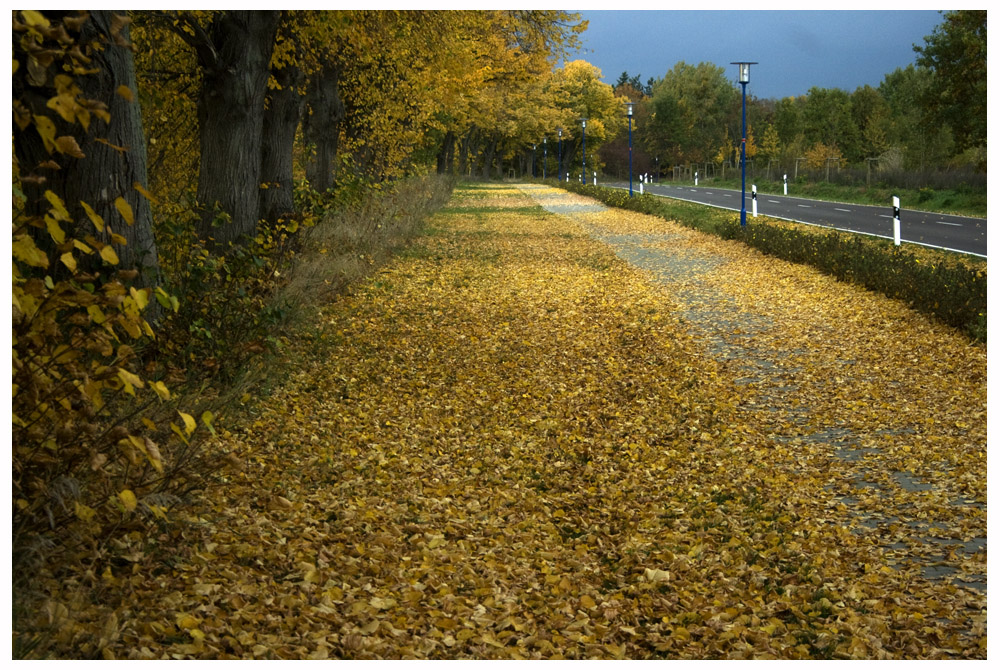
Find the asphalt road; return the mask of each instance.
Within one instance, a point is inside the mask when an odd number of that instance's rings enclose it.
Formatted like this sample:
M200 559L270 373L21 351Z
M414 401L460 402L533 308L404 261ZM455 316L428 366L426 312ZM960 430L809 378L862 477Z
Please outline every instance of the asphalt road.
M758 215L788 220L892 239L893 233L892 204L881 207L811 200L794 197L757 193ZM948 215L908 209L901 202L901 241L987 257L986 219ZM644 184L643 189L648 193L737 211L741 210L741 191L735 190L662 184ZM748 183L746 198L747 219L752 217L751 189ZM602 185L628 189L628 182L607 182ZM633 182L633 193L639 193L639 182Z

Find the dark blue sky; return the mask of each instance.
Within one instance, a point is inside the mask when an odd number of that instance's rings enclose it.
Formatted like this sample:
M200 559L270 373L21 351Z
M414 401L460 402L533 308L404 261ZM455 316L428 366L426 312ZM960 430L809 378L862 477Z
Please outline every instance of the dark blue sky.
M850 92L866 84L877 87L887 73L915 62L914 44L923 45L925 36L930 35L943 18L937 11L752 11L721 10L701 11L583 11L579 14L590 23L582 38L584 50L571 58L582 58L600 68L605 82L613 85L624 70L631 75L639 74L644 85L650 77L660 78L680 60L690 64L709 62L724 67L735 83L737 66L728 65L732 61L759 61L751 69L748 93L764 99L806 94L811 87L840 88Z

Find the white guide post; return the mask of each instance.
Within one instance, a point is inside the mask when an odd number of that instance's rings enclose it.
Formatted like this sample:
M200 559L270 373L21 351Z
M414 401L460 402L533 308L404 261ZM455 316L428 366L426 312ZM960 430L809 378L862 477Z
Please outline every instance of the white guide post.
M900 201L897 196L893 196L893 216L894 242L895 246L901 246L900 207Z
M594 172L593 173L593 182L594 186L597 186L597 175L596 171Z
M640 195L643 195L643 184L641 181L639 185L640 187Z
M694 178L694 183L696 187L698 184L698 173L699 172L695 171Z
M752 215L755 219L757 216L757 194L756 185L752 185Z
M783 174L783 179L784 195L786 195L787 197L788 191L787 178L787 174Z

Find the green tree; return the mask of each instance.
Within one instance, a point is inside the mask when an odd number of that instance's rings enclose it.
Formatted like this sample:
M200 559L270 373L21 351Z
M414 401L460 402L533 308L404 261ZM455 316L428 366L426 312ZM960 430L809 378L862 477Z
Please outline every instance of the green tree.
M885 125L888 144L904 154L904 167L915 168L944 161L950 156L953 145L950 125L933 123L922 103L927 94L927 89L933 85L933 73L927 68L910 65L905 68L899 68L885 76L878 89L888 108L888 119Z
M775 128L782 143L786 145L791 144L797 136L803 132L802 111L805 104L805 96L782 98L775 103L774 118Z
M961 10L944 13L944 20L925 41L925 46L913 46L918 55L917 63L933 72L933 84L924 91L922 101L936 121L950 125L959 150L986 144L987 124L987 32L986 28L987 12L983 10Z
M652 123L659 139L654 151L675 161L703 161L713 158L724 141L728 124L739 111L739 93L726 76L724 69L709 63L701 63L695 66L680 61L656 84L652 100L654 115Z
M781 144L778 133L774 124L768 124L765 129L759 145L759 152L762 158L769 160L776 160L779 156Z
M851 113L850 96L842 89L825 89L814 87L809 92L803 110L804 131L807 141L810 145L819 143L825 145L838 147L844 159L854 163L864 159L861 153L860 134Z
M863 159L878 156L888 149L888 141L885 127L888 121L888 107L878 90L866 85L857 89L851 96L850 104L852 116L855 124L860 131L861 151Z

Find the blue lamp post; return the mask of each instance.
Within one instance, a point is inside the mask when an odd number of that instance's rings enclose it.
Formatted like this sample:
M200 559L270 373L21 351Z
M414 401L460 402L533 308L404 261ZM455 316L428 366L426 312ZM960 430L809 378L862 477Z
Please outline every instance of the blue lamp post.
M543 181L546 177L547 159L547 138L543 138Z
M628 101L626 102L628 122L629 156L629 192L631 198L633 195L632 158L632 123L634 102Z
M746 190L745 186L746 158L746 138L747 134L746 113L746 86L749 81L749 66L758 62L730 62L739 66L739 76L738 80L742 87L742 125L741 158L742 184L741 189L741 227L746 228L746 207L745 200Z
M585 133L587 117L586 119L585 117L580 119L582 126L582 171L581 180L582 184L586 185L586 162L585 139Z
M557 127L558 143L558 166L557 181L562 181L562 177L561 158L562 155L561 150L561 139L563 131L562 127Z

